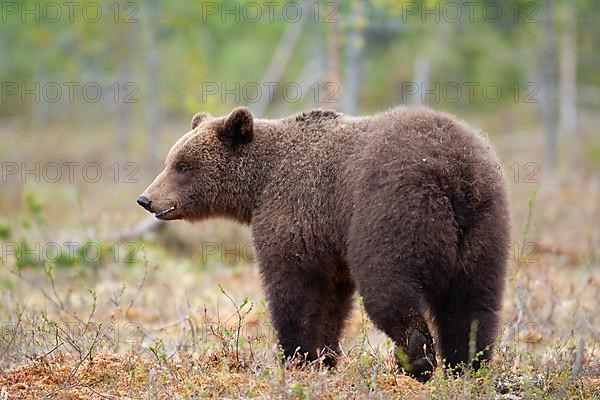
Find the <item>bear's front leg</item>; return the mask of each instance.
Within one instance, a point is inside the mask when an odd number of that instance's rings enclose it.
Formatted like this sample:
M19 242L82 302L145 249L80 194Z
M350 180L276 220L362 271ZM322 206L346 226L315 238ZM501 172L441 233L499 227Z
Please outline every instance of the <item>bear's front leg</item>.
M283 349L286 359L291 359L297 357L302 360L313 361L325 354L324 363L331 366L335 361L326 354L325 341L326 333L322 329L326 325L324 312L327 288L326 281L328 277L315 271L310 271L297 265L292 266L288 264L275 267L263 266L261 270L273 326L276 331L279 342Z
M333 281L336 275L332 273L339 260L335 260L323 250L324 246L323 242L313 243L310 235L303 231L293 216L293 211L271 205L254 215L252 224L254 243L258 259L259 268L271 315L272 324L276 332L279 343L282 347L286 358L298 357L308 361L313 361L323 356L323 362L329 366L334 366L336 359L335 353L343 320L347 314L353 289L353 283L345 283L348 288Z

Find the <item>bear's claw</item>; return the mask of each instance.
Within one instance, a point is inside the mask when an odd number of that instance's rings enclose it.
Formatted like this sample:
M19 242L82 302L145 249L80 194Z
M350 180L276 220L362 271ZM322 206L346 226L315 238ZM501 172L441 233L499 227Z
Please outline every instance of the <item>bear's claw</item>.
M430 379L431 375L437 364L435 353L433 346L432 340L417 329L414 329L409 339L407 349L408 360L409 362L408 374L421 382L425 382Z

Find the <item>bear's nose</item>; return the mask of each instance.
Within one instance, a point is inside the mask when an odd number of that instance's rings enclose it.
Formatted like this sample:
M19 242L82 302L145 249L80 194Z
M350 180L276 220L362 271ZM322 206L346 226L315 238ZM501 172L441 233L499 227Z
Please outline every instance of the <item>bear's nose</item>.
M149 211L150 211L151 200L150 200L145 196L142 195L137 199L137 203L145 209Z

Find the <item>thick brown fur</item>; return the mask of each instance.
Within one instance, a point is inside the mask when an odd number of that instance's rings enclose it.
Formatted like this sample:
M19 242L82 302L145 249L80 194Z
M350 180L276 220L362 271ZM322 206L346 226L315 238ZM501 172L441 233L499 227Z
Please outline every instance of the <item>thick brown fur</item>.
M193 117L192 130L181 138L169 152L165 169L145 192L149 211L156 213L176 207L160 218L195 220L221 215L251 225L261 273L278 339L286 355L305 354L312 360L330 349L325 361L333 365L343 324L350 310L355 288L364 299L365 310L377 326L388 334L409 359L404 369L424 381L436 365L433 336L447 366L475 365L489 357L498 326L498 312L501 307L509 240L509 219L505 181L496 157L487 140L456 118L424 108L398 107L372 117L347 117L333 111L316 110L277 120L254 119L246 108L237 108L227 117L214 118L202 112ZM471 337L478 355L469 354Z

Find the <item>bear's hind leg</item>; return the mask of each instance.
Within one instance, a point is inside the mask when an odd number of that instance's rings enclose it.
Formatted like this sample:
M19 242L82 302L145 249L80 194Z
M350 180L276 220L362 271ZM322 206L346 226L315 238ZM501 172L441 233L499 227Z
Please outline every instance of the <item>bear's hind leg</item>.
M508 219L504 217L507 213L502 199L497 199L486 212L479 215L477 220L462 228L462 238L459 242L459 252L456 256L460 262L453 277L447 281L446 288L431 293L436 296L429 301L436 321L442 356L449 367L458 367L462 364L478 369L481 363L491 357L494 340L499 332L499 312L502 306L502 301L508 252L509 232Z
M434 311L442 356L446 366L458 372L465 366L471 366L475 369L479 368L482 362L490 358L494 341L497 334L499 317L494 302L485 299L482 294L474 293L471 287L464 287L457 283L450 289L450 293L435 302Z
M421 297L417 290L409 283L402 280L400 276L388 277L381 274L363 274L358 281L359 290L364 299L365 310L377 327L389 336L395 343L397 347L397 358L400 366L410 375L423 382L428 380L437 363L432 338L423 314L424 310Z

